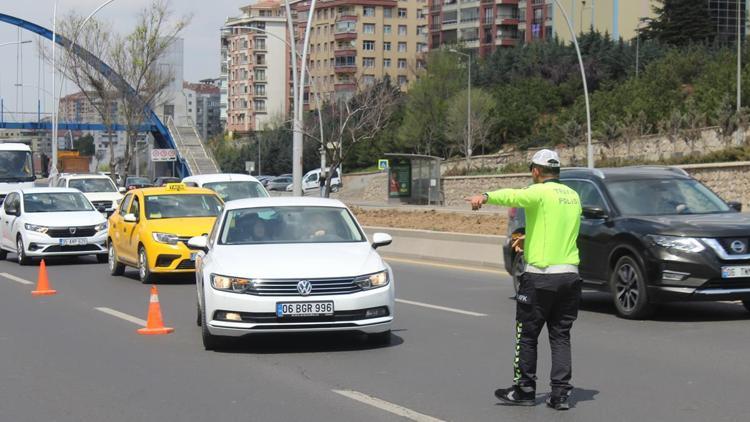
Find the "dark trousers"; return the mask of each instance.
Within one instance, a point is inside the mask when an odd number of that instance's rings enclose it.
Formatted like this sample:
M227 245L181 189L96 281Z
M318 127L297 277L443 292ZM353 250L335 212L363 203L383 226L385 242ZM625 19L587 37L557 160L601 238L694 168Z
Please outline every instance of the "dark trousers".
M546 274L524 273L521 278L519 291L517 295L516 322L516 343L514 367L514 382L526 392L535 391L536 387L537 349L538 337L545 323L547 324L552 358L551 378L552 394L567 394L572 388L570 382L572 373L570 331L578 314L581 292L581 281L579 275L574 273L556 274Z

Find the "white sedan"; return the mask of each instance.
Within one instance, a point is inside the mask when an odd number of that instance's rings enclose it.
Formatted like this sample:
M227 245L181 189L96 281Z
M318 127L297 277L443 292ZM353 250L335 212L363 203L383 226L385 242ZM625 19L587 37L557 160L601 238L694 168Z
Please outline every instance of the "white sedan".
M0 259L5 259L8 252L16 253L19 265L28 265L34 257L59 256L96 255L100 263L107 262L107 251L106 244L108 224L105 218L79 190L70 188L32 188L13 191L7 195L0 210L0 230L2 234L0 241Z
M249 333L335 331L354 331L368 334L374 342L389 343L391 325L394 318L394 279L392 270L374 249L391 243L391 237L383 233L375 234L371 245L354 217L344 204L336 200L317 198L276 197L230 201L209 235L191 238L187 244L192 248L201 250L196 260L198 304L198 322L202 327L203 343L207 350L217 347L222 336L241 336Z

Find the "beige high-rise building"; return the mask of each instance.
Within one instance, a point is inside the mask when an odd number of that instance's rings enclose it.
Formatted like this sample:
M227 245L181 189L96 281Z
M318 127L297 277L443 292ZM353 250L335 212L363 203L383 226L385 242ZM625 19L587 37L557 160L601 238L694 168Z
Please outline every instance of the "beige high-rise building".
M410 82L416 79L417 72L424 67L423 53L427 52L427 0L320 0L316 3L309 43L308 68L311 76L308 82L308 92L319 92L324 99L346 98L361 87L388 76L405 91ZM301 1L294 6L297 12L296 27L302 40L310 6L308 1ZM314 101L306 101L310 105L315 106Z

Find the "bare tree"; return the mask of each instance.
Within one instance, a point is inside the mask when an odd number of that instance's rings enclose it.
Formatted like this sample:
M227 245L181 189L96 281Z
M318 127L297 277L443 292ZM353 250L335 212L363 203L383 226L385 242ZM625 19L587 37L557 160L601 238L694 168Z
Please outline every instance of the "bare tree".
M306 130L306 136L320 142L325 152L331 176L347 157L353 147L362 143L374 141L384 128L388 125L401 97L398 88L392 85L390 80L386 79L370 84L357 84L357 91L350 98L327 102L322 105L324 132L325 139L320 139L320 130L318 118L311 119ZM324 196L328 197L330 190L332 177L326 177ZM327 169L321 169L324 173Z
M111 57L112 61L111 66L131 87L130 92L123 97L122 114L127 130L126 150L123 167L121 171L123 179L127 176L133 158L136 153L136 146L141 127L150 120L145 110L153 109L174 79L171 69L160 66L158 62L164 55L190 21L190 16L173 19L169 0L155 0L150 5L139 12L135 28L128 35L115 37L112 47Z
M479 88L472 88L471 93L471 141L472 149L477 150L485 144L497 120L495 109L495 101L490 94ZM469 137L467 119L468 90L463 90L456 94L450 101L451 106L448 110L446 118L446 132L453 146L467 157L468 155L468 145L467 138Z
M682 131L686 124L685 116L678 110L674 110L665 121L660 122L660 133L666 135L673 148L673 154L675 151L675 147L677 140L681 138Z
M574 165L578 165L577 150L578 145L580 145L584 137L584 130L582 125L574 119L572 119L559 126L562 133L565 144L569 146L573 149L573 155Z

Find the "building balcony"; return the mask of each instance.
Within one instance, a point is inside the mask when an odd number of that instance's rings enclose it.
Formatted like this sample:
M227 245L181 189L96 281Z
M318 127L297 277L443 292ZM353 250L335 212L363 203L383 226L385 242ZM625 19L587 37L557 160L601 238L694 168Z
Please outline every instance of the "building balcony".
M333 38L337 41L343 41L356 40L357 38L357 32L344 32L340 33L335 33Z
M356 48L352 47L349 47L345 48L337 48L334 52L334 56L336 57L349 56L356 56L357 51Z
M337 73L356 73L357 69L357 65L335 65L333 70Z
M495 45L500 46L504 46L509 47L518 45L519 41L519 39L518 38L504 37L500 38L500 37L495 40Z
M494 22L498 25L518 25L521 21L516 17L503 16L499 16Z
M356 90L356 83L354 82L346 82L344 83L338 83L334 84L334 90L337 91L352 91Z
M479 46L479 41L478 39L474 39L472 40L465 40L464 42L464 46L467 48L478 48Z
M336 22L343 21L357 21L359 17L357 13L351 12L347 12L345 13L339 14L336 18Z
M519 1L520 0L496 0L495 3L500 5L504 4L505 5L518 5Z

